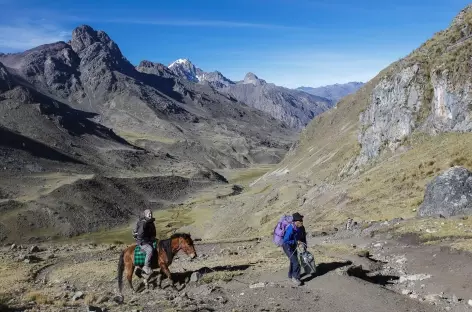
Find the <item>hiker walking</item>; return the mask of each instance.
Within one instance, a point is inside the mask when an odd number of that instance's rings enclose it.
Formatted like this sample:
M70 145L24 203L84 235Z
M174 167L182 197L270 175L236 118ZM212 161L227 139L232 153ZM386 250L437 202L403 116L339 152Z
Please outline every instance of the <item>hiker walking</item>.
M143 213L143 216L139 218L133 232L133 235L135 238L142 251L146 253L145 262L143 269L143 272L148 275L152 273L151 265L151 261L153 250L153 243L156 238L156 229L154 223L155 220L150 209L146 209Z
M306 235L303 226L303 216L297 212L292 215L292 223L288 225L285 231L283 238L283 244L282 246L285 253L288 257L290 261L290 265L289 269L288 276L297 286L301 285L300 276L300 265L298 260L298 256L297 247L300 243L306 246Z

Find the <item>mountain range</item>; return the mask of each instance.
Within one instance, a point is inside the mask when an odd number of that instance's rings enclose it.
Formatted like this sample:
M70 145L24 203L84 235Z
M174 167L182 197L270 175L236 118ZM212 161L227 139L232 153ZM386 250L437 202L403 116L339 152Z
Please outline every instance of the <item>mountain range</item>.
M335 102L330 99L300 91L277 86L258 77L253 73L247 73L242 81L231 81L218 71L210 72L206 72L195 66L192 62L187 59L179 59L171 64L167 67L177 76L196 83L209 85L221 92L229 95L238 101L267 113L271 116L285 123L290 127L298 130L303 128L312 119L319 114L331 108Z
M143 61L136 68L123 55L117 44L104 32L85 25L73 29L71 41L46 44L21 53L0 54L0 161L1 165L0 210L10 212L0 217L0 238L32 236L40 230L49 235L71 235L113 226L127 221L131 215L150 205L157 208L175 201L189 192L213 183L226 183L225 179L213 170L217 169L246 167L251 165L276 163L282 159L296 137L296 132L284 123L259 110L255 109L208 85L198 84L179 78L168 68L159 64ZM27 232L19 231L26 227L32 230Z
M354 93L365 84L361 82L350 82L343 84L336 84L318 87L315 88L311 87L300 87L296 89L318 96L326 98L333 102L337 102L346 96L350 94Z

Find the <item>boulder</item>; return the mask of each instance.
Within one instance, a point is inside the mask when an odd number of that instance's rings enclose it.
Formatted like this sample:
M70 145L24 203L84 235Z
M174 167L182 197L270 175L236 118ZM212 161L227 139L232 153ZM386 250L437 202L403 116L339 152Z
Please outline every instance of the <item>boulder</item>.
M190 281L193 282L197 282L201 279L202 275L200 272L196 271L197 272L193 272L190 278Z
M80 299L83 299L84 297L85 296L83 292L79 291L80 292L76 292L72 298L73 301L76 301Z
M427 185L423 203L421 205L418 210L418 216L437 216L441 215L447 217L458 215L472 215L472 172L463 167L456 166L447 170L447 171L437 177Z
M30 249L30 253L35 253L40 251L39 247L37 246L32 246Z

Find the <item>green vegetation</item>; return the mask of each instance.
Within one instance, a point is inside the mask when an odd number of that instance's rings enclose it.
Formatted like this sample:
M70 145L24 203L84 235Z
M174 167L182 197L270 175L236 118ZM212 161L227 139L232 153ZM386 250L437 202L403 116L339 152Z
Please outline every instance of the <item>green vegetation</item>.
M424 219L413 219L393 228L394 233L398 235L410 234L412 233L417 234L422 242L428 244L433 244L442 243L446 240L448 241L447 245L455 249L460 249L470 251L472 251L472 219L442 219L426 218Z
M226 177L229 183L241 185L246 188L253 182L268 172L276 168L276 165L259 165L261 166L256 166L248 168L241 169L223 170L219 172L221 174Z
M34 302L38 304L52 304L54 301L45 294L41 292L35 291L36 292L31 292L25 295L25 301L30 302Z
M127 132L125 131L118 131L117 134L129 142L133 144L136 144L143 140L146 141L150 141L162 143L167 144L173 144L177 142L177 140L173 138L158 136L146 133Z

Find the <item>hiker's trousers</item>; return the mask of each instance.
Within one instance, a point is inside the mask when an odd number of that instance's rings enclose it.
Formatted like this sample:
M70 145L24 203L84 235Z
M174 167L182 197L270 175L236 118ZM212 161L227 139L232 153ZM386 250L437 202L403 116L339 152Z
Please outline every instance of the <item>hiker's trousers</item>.
M300 278L300 266L298 260L298 253L296 247L294 248L286 244L283 244L283 249L288 258L289 256L290 263L288 275L289 278L294 278L299 280Z
M144 266L147 267L151 268L151 260L152 256L153 248L150 244L143 243L140 247L142 248L140 249L146 253L145 262Z

